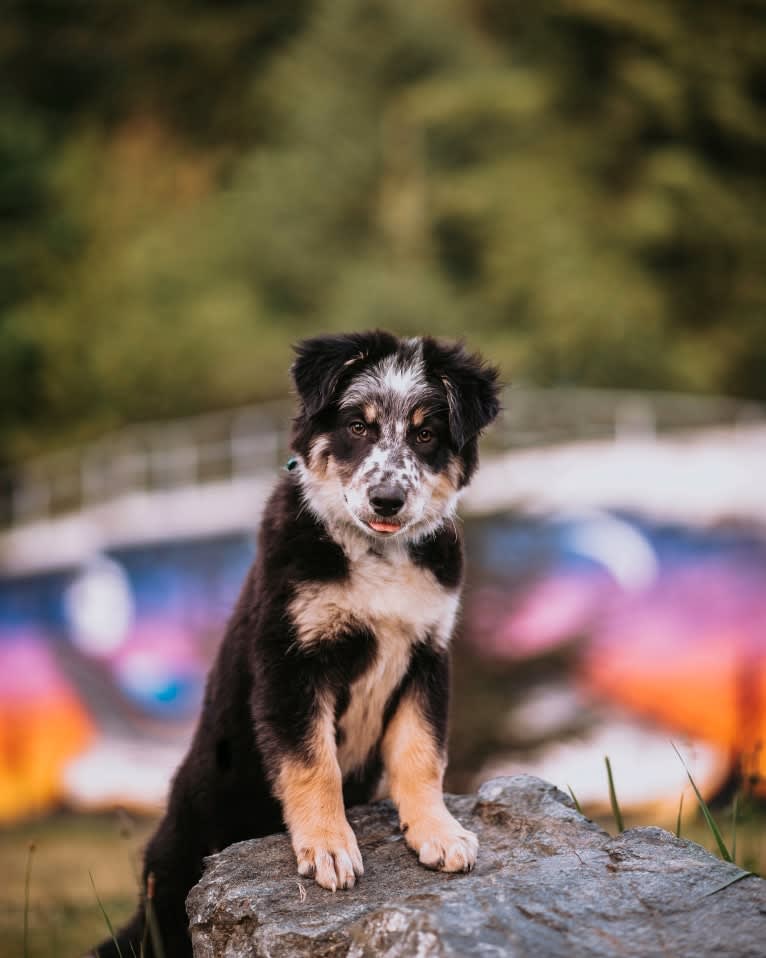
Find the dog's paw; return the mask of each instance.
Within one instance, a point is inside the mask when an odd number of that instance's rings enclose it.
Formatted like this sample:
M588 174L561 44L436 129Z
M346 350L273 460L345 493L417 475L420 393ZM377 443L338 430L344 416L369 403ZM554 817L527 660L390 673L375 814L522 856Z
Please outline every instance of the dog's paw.
M296 847L296 853L299 875L306 877L313 877L319 885L334 892L338 889L348 889L354 886L357 877L361 876L364 872L362 859L355 836L350 826L346 825L343 829L319 832L313 835L304 835Z
M478 840L475 834L464 828L445 810L444 814L421 819L403 826L406 842L418 855L420 863L429 868L449 872L468 872L474 868L478 849Z

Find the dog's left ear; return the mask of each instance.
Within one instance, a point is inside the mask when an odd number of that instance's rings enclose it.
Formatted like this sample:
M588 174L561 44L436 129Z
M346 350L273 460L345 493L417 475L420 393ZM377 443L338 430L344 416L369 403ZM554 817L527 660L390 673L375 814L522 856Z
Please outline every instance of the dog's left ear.
M383 331L378 330L366 333L321 336L301 341L294 347L296 355L291 371L305 414L310 418L326 408L335 397L342 382L360 369L366 363L377 360L396 350L397 342L395 336Z
M469 353L461 343L447 344L426 337L424 341L424 357L428 369L433 371L441 380L447 395L450 432L457 448L461 449L495 419L500 410L499 394L500 390L498 369L484 361L480 355Z

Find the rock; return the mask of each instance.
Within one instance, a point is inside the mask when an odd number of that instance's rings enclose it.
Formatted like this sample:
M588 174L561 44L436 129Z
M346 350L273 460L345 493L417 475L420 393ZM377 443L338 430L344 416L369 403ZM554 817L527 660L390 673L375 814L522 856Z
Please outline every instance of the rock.
M530 776L490 779L475 796L449 796L446 803L461 822L478 833L481 844L475 872L451 875L425 870L404 844L392 806L387 802L353 808L348 812L365 861L365 875L354 889L333 894L298 876L288 838L282 834L236 844L207 859L204 876L186 900L196 958L381 958L465 958L469 956L499 956L671 958L761 958L766 952L766 882L714 857L699 846L657 828L637 828L614 838L578 813L569 798L553 786Z

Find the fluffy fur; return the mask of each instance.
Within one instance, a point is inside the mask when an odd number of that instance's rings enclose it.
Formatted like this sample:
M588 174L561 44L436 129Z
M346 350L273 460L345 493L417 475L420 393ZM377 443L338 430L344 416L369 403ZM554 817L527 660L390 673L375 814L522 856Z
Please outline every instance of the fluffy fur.
M184 903L187 892L201 877L203 858L235 841L289 828L299 873L330 889L351 888L363 872L363 862L344 809L346 803L368 800L387 787L397 807L407 842L425 866L450 871L470 870L476 858L477 840L450 815L442 800L449 678L447 648L457 611L462 569L462 544L453 516L459 494L477 467L477 436L498 412L496 371L459 346L427 338L403 340L381 331L317 338L300 343L292 371L300 402L292 437L298 466L281 478L265 509L256 562L248 576L208 680L201 717L191 746L172 783L167 812L146 850L143 876L167 957L191 956ZM122 955L154 952L146 930L147 898L118 940ZM102 958L118 954L112 941L97 949Z

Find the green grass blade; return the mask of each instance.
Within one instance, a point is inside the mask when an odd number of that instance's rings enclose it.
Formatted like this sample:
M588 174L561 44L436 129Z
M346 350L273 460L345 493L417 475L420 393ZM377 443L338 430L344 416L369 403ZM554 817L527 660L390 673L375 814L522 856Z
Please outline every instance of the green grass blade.
M151 911L147 913L147 917L152 945L154 954L157 958L164 958L164 950L156 915L152 908Z
M610 761L608 756L605 756L605 763L607 772L610 801L613 814L618 832L624 832L624 824L622 815L615 789Z
M739 793L737 792L734 797L732 808L732 832L731 847L732 861L736 863L737 837L737 823L738 813Z
M575 806L576 810L582 815L584 814L579 802L571 786L572 785L567 785L568 790L571 796Z
M97 903L107 926L111 938L116 947L119 958L123 958L121 950L115 934L113 926L97 892L94 880L91 872L89 871L88 873Z
M147 899L145 903L144 925L142 937L139 950L139 958L145 958L149 941L149 917L152 905L151 899Z
M692 787L694 791L706 822L715 840L722 858L726 861L733 863L733 859L717 825L692 776L682 756L675 744L671 742L672 746L683 766Z
M681 838L682 811L683 809L684 794L682 791L680 798L677 816L676 828L675 833L677 838Z
M143 953L150 937L155 958L165 958L163 946L160 931L153 906L155 886L155 876L151 871L147 877L145 908L145 919L144 938L142 944L142 955Z
M32 860L36 845L34 843L29 843L25 881L25 895L23 921L23 952L24 958L28 958L29 909Z
M715 894L721 891L735 883L745 878L752 876L752 872L745 870L739 870L739 872L729 879L705 893L705 897Z

